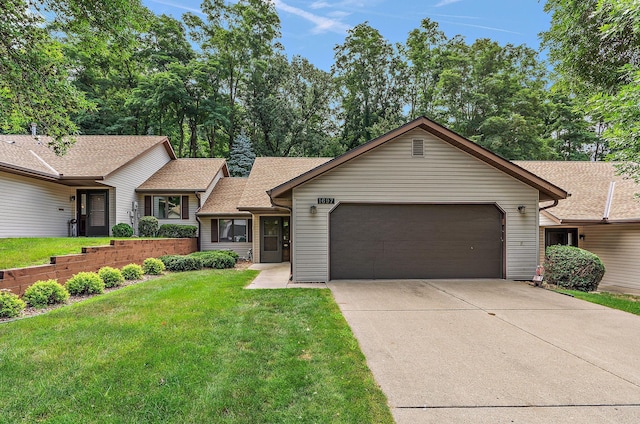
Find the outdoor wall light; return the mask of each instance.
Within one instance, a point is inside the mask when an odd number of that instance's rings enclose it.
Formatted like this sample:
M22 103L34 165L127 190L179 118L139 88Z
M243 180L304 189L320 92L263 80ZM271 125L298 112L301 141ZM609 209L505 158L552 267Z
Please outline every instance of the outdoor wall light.
M310 214L314 215L317 214L317 209L316 205L311 205L310 208Z
M70 202L74 202L76 199L77 198L73 195L71 196L70 197Z
M585 240L585 236L584 234L580 234L579 237L580 240L583 241Z
M526 214L526 206L524 205L519 205L518 208L517 207L519 213L523 215Z

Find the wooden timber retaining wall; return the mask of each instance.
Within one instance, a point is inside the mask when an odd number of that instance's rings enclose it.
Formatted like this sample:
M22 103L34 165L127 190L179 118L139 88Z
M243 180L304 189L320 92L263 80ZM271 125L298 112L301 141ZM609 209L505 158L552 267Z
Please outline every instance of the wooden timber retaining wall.
M197 239L193 238L178 239L112 240L108 246L88 247L82 248L82 253L69 255L51 257L51 263L47 265L31 266L32 267L9 269L0 271L0 289L7 289L21 296L29 286L38 280L57 279L59 283L63 284L76 273L83 271L95 272L104 266L119 268L131 263L136 263L141 265L145 258L158 257L171 254L184 255L197 251Z

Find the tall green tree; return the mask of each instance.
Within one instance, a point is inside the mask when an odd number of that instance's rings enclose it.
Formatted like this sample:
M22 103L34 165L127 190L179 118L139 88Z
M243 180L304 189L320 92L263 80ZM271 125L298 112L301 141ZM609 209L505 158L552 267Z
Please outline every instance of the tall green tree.
M99 42L102 38L122 37L130 27L137 26L146 12L139 0L38 0L34 1L18 0L5 0L3 4L3 16L0 20L0 126L6 131L15 131L31 122L36 122L44 133L53 137L53 148L62 153L73 139L64 136L75 134L78 129L70 117L71 113L89 109L91 105L71 82L70 67L63 53L62 42L56 37L60 34L72 34Z
M335 47L335 61L332 71L337 87L337 97L340 104L339 119L342 130L341 137L346 149L351 149L393 128L403 121L404 87L402 80L403 66L397 51L379 32L367 23L362 23L349 30L344 43Z

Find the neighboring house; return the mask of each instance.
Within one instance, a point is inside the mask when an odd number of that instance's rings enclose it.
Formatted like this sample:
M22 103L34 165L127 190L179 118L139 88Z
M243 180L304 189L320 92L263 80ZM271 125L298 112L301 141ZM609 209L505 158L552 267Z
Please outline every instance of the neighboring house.
M151 136L76 136L76 143L62 156L57 156L46 146L47 138L27 135L0 135L0 185L5 213L0 221L0 237L49 237L73 235L86 236L108 236L114 224L124 222L135 226L138 217L145 213L162 215L160 222L175 222L197 224L195 213L220 177L229 175L223 159L177 159L167 137Z
M248 180L224 187L224 194L231 202L216 205L216 192L198 215L203 222L203 246L228 247L229 239L220 242L220 234L228 219L232 219L233 199L239 198L236 208L241 217L239 230L242 235L245 219L255 262L292 262L292 280L300 282L316 282L343 279L432 278L494 278L531 279L538 263L538 205L540 201L553 201L566 198L565 191L522 168L497 156L455 133L425 118L420 118L331 160L324 158L257 158ZM204 231L207 220L210 231Z
M545 248L550 245L559 244L578 246L594 253L600 257L605 265L606 272L600 287L604 289L640 293L640 221L640 201L636 196L640 191L640 186L633 181L618 174L615 163L607 162L530 162L522 161L517 164L567 190L571 196L557 204L541 203L540 207L553 206L540 212L540 257L543 258Z

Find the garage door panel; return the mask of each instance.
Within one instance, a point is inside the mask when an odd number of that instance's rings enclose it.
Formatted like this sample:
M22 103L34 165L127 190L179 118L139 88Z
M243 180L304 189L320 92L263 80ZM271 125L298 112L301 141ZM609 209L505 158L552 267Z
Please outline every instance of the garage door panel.
M332 279L383 278L500 278L502 274L502 214L494 205L409 205L341 204L332 212L330 220L330 270Z

